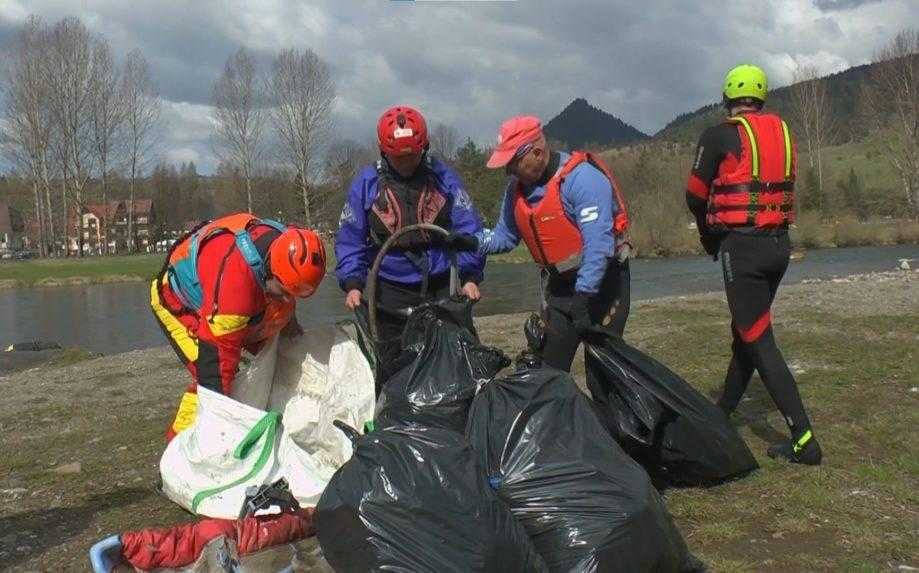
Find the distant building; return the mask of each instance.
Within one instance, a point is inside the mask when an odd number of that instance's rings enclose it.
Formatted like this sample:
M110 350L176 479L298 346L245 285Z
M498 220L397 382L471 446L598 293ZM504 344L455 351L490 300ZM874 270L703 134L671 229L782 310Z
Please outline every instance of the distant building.
M6 203L0 202L0 251L11 251L24 249L28 247L28 240L25 234L24 222L20 213Z
M87 206L82 216L81 229L83 236L83 249L85 254L100 254L104 252L112 254L129 252L133 242L134 252L153 252L155 244L156 219L152 199L141 198L134 200L132 236L128 236L128 213L131 201L112 201L107 204L93 204ZM70 249L75 253L78 249L75 238L70 239Z

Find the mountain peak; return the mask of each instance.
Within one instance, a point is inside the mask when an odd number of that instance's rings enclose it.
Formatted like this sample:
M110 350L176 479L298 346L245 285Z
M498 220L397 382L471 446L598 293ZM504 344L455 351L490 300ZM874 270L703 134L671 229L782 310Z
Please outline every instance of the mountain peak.
M625 123L616 117L590 104L586 99L580 97L575 99L560 113L545 125L544 132L551 139L563 142L571 149L581 148L587 145L622 145L649 138L646 134Z

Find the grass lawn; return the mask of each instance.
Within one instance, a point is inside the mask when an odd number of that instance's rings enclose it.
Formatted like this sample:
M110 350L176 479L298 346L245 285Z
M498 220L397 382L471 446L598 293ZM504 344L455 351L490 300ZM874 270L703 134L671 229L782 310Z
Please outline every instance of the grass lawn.
M900 564L919 566L919 406L917 352L919 337L919 307L906 314L880 312L847 316L844 308L830 308L801 299L792 314L780 310L777 338L791 365L824 452L824 465L814 469L770 461L763 453L767 445L786 436L787 430L761 383L755 378L734 419L763 467L749 478L710 489L678 489L667 493L668 505L692 550L717 571L808 571L830 569L846 571L876 571ZM633 332L644 334L638 345L679 372L708 395L717 397L729 357L727 309L702 301L683 301L634 312Z
M73 258L55 258L20 261L0 261L0 281L15 281L23 286L53 286L70 282L114 282L124 280L152 278L160 268L163 262L164 255L160 254L145 255Z

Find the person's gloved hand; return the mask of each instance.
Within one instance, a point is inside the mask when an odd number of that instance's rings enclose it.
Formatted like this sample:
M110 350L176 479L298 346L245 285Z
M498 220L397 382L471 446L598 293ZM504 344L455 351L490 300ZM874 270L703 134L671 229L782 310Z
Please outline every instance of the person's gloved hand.
M717 260L719 250L722 237L721 236L706 232L701 232L699 236L703 248L708 255L712 256L713 260Z
M589 313L589 305L590 295L578 292L573 296L571 306L570 314L573 326L579 336L588 332L592 325Z
M478 250L479 242L476 236L470 234L458 233L450 233L444 240L445 245L448 249L459 252L473 252Z

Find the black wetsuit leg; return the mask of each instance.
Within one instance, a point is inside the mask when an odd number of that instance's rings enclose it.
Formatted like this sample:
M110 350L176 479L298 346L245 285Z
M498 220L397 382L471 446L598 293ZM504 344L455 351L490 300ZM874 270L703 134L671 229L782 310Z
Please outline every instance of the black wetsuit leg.
M732 316L733 356L726 376L724 393L718 404L728 412L736 408L755 369L759 373L770 395L795 436L811 426L801 400L796 383L775 341L771 325L771 305L788 265L791 247L789 238L786 232L765 235L753 233L730 232L721 244L721 259L728 302Z
M542 354L543 364L565 371L569 371L580 342L580 338L572 323L571 310L572 301L575 294L575 273L551 276L547 284L546 301L543 317L546 324L546 338ZM622 336L629 311L630 297L630 278L628 261L621 263L611 258L597 294L590 298L589 311L592 323L609 327Z

